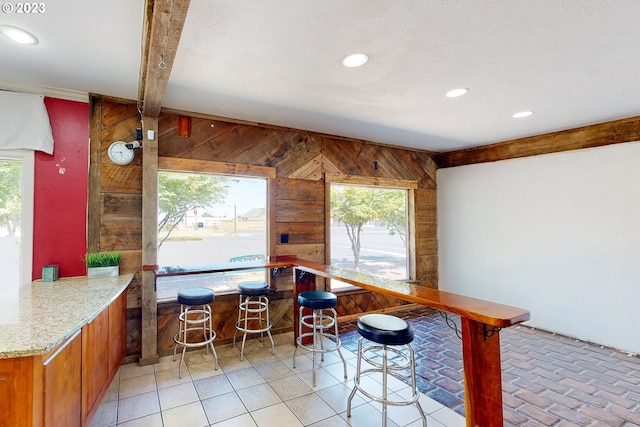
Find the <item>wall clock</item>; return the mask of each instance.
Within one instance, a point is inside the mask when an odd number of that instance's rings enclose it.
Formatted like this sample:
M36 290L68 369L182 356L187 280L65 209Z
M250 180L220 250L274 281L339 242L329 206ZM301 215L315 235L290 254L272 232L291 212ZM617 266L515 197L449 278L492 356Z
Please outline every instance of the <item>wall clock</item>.
M126 165L130 163L134 158L134 151L132 148L128 148L126 143L121 141L116 141L111 144L108 149L108 155L110 160L114 163L120 165Z

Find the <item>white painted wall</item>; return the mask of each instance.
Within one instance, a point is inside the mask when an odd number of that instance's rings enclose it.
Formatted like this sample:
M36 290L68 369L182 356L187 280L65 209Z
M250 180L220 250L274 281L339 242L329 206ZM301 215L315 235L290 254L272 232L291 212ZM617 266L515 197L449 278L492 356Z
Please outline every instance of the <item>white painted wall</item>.
M640 192L640 143L636 142L582 150L437 170L438 194L439 286L443 290L526 308L532 313L528 325L635 353L640 353Z

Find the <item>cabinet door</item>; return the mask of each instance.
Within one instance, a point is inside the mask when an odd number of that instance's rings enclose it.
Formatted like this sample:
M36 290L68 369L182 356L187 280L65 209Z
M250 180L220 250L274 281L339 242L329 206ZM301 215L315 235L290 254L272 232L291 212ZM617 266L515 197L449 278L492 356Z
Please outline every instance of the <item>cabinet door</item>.
M113 376L119 367L126 353L126 344L127 339L126 334L126 290L109 306L109 358L108 362L109 370L109 377Z
M44 427L68 426L81 426L81 390L80 386L81 376L81 353L82 349L80 331L43 361L43 376L44 380L43 397L43 404ZM37 394L37 389L32 391Z
M100 392L105 385L108 377L108 354L109 336L108 332L109 322L108 310L103 310L96 318L82 328L82 408L83 419L85 419L92 409Z
M21 358L0 359L0 427L27 426L34 424L41 424L40 418L33 419L33 397L32 390L34 357L23 357Z

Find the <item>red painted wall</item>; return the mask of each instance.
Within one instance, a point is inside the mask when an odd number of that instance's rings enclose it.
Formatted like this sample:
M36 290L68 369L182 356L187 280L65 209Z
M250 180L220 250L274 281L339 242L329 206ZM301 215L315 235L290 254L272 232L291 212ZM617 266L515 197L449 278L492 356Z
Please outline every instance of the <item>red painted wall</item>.
M35 151L34 190L34 235L32 276L34 280L41 278L42 266L50 264L58 264L60 277L82 276L87 273L83 260L86 250L86 231L89 154L89 106L85 103L49 98L45 98L54 140L54 154L50 155L39 151Z

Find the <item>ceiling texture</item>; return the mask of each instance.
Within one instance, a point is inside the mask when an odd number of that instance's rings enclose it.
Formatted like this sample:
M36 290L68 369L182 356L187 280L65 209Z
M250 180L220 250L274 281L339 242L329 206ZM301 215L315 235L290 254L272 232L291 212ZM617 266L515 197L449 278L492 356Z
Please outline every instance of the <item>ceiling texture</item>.
M82 0L46 1L44 14L0 13L0 25L14 25L28 30L40 39L36 46L22 46L0 36L0 88L83 98L89 93L134 100L145 110L152 105L165 108L294 128L437 152L451 151L640 115L640 1L634 0L252 0ZM358 52L368 54L369 62L360 68L346 68L340 64L344 56ZM448 99L444 93L453 88L469 88L468 95ZM527 110L535 111L529 118L513 119L512 114Z

